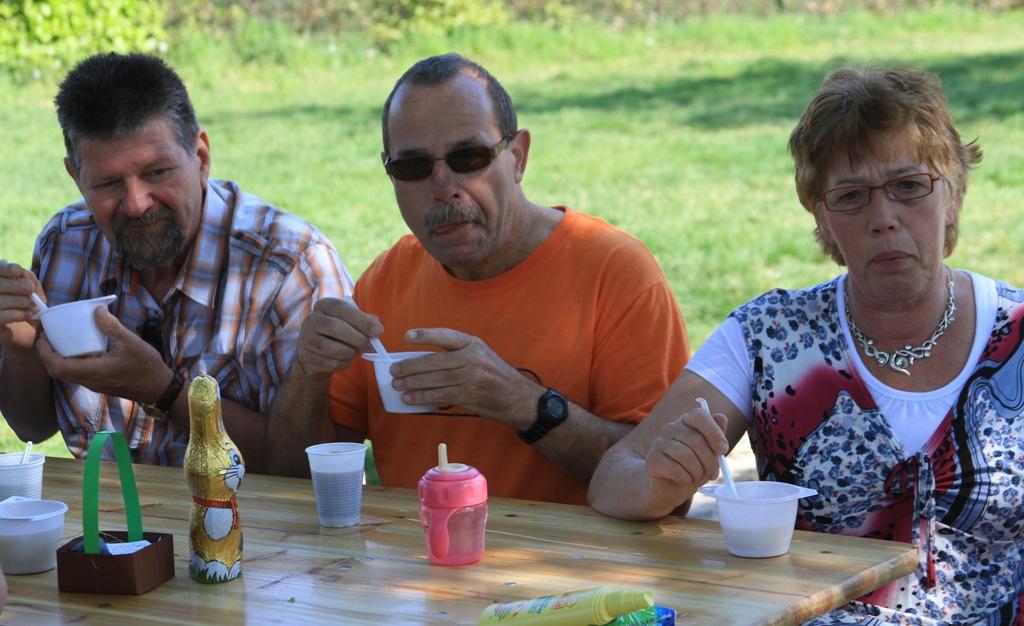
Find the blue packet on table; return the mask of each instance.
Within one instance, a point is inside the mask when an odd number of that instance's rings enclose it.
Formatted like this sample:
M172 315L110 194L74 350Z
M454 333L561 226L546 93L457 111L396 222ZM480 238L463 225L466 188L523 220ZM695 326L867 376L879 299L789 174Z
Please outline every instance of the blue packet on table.
M676 611L667 607L657 606L653 606L620 616L604 625L605 626L675 626Z

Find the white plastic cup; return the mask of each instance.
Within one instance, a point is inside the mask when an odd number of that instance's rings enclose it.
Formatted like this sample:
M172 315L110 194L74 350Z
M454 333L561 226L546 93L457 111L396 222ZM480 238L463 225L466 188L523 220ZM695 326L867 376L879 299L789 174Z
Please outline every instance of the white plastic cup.
M101 354L107 350L107 337L100 331L95 322L94 315L95 309L108 306L115 300L117 296L110 295L92 299L75 301L50 307L40 312L39 316L48 340L56 352L63 357L83 356L93 354Z
M798 499L817 495L817 491L790 484L772 481L746 481L734 483L740 499L734 498L730 493L727 485L707 486L700 489L701 493L715 498L720 524L728 551L735 556L761 558L778 556L788 552L795 526Z
M401 400L401 392L392 387L393 378L390 372L390 368L393 363L430 354L433 353L428 351L413 352L363 353L361 357L373 363L379 391L384 407L389 413L434 413L439 408L435 405L410 405Z
M360 519L361 501L366 447L363 443L339 442L314 445L306 448L310 466L319 522L322 527L347 527L357 525Z
M43 454L30 454L26 463L21 465L22 452L0 454L0 501L12 496L18 496L35 499L41 499L43 472L45 458Z
M56 551L62 535L67 505L59 501L14 497L0 502L0 564L5 574L29 574L47 571L56 567Z

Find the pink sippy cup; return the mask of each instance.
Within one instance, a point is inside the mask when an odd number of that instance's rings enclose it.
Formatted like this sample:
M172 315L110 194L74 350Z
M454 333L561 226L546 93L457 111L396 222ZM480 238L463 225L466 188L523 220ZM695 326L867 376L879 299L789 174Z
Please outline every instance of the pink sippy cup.
M487 513L487 490L486 479L477 469L461 463L448 463L447 458L446 444L442 443L438 447L439 465L428 470L419 481L420 518L424 528L428 555L430 562L441 565L463 565L476 562L482 557L484 550Z

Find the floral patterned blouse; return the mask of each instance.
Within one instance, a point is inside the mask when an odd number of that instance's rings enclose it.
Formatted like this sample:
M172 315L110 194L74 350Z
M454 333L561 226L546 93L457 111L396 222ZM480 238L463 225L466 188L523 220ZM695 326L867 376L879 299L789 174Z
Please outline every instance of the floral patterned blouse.
M986 347L954 404L934 434L917 454L909 454L894 435L854 366L841 327L836 302L838 278L806 290L772 290L731 313L741 326L754 373L752 387L752 439L760 477L811 487L820 495L800 501L797 523L799 529L910 542L919 548L917 571L812 622L817 625L1024 624L1024 361L1021 322L1024 317L1024 292L997 282L998 314Z

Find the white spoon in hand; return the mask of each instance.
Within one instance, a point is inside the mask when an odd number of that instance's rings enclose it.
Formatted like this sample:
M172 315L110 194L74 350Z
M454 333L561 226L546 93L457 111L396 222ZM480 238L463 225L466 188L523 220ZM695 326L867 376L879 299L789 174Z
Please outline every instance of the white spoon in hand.
M48 309L47 304L34 292L30 293L30 297L34 303L39 307L39 314Z
M721 473L732 496L736 499L740 499L735 484L724 455L718 455L718 461ZM709 407L705 399L699 396L696 400L702 410L711 415Z
M344 278L348 282L349 295L344 296L343 300L347 302L357 309L361 310L356 303L353 296L351 294L354 289L355 281L342 261L341 268ZM382 355L387 355L388 353L381 341L376 337L369 338L369 342L376 352Z

